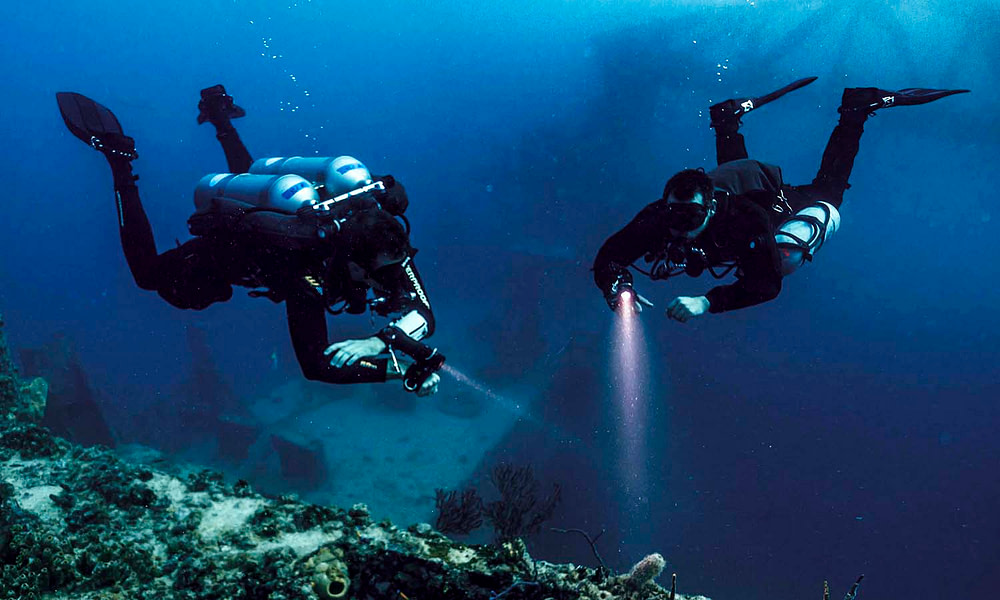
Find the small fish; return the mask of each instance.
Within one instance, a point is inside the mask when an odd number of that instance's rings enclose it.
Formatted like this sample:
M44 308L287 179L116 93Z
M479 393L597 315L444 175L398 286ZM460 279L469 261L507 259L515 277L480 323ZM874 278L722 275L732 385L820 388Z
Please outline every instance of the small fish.
M271 370L278 370L278 355L276 350L273 350L270 356Z

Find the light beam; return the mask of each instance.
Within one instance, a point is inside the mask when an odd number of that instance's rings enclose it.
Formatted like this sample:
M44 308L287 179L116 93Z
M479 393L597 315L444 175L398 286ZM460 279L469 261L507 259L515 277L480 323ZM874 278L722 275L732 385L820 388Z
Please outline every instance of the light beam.
M612 385L616 402L619 446L618 469L624 495L630 513L639 518L639 508L646 506L648 501L648 485L646 469L647 455L647 427L646 423L649 401L647 352L641 323L630 302L622 302L621 308L616 311L613 340L613 362Z

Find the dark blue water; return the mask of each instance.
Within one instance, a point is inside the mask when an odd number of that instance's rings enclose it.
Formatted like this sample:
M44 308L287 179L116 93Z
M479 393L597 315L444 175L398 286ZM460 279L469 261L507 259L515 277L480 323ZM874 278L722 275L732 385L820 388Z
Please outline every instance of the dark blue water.
M407 185L419 264L437 309L440 344L454 361L499 388L515 383L538 390L538 424L516 428L494 454L533 462L543 479L561 481L566 499L552 524L606 532L599 547L612 567L623 569L647 552L662 551L685 590L720 598L818 598L825 578L839 596L859 573L866 573L861 598L988 598L1000 585L1000 478L998 343L1000 338L995 160L998 150L998 8L993 1L817 2L792 10L780 2L685 2L673 7L599 2L507 1L496 7L446 2L431 10L403 2L297 2L110 3L21 3L8 7L0 50L2 156L8 182L5 219L0 220L0 300L14 345L36 347L63 331L74 340L109 421L126 441L130 416L177 394L192 371L188 328L203 330L218 368L238 396L297 376L281 308L241 296L197 314L181 312L135 287L119 249L109 173L102 158L67 134L54 105L55 91L76 90L112 107L139 148L140 187L161 251L185 236L194 181L226 165L211 132L195 125L197 90L220 81L251 114L237 125L254 155L354 154L378 173L390 172ZM611 316L590 281L589 264L602 241L658 195L666 178L681 167L711 165L714 150L706 107L729 97L755 95L809 74L819 81L744 119L751 157L782 165L786 181L802 184L813 177L844 86L972 88L972 93L923 107L887 109L868 122L837 237L767 305L680 325L653 311L642 317L648 348L646 490L623 493L613 392L609 386ZM541 558L594 564L585 543L549 533L531 542ZM638 285L661 309L674 295L704 293L712 281ZM344 336L366 332L362 319L337 325Z

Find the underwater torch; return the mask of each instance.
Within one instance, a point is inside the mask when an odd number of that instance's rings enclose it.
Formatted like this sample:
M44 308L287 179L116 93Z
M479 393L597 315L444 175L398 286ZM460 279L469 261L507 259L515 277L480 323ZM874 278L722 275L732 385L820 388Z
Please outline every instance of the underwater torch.
M408 391L417 391L427 379L443 367L446 360L444 355L439 353L436 348L431 348L432 353L425 358L417 359L406 371L404 375L403 382L404 389Z
M390 350L395 349L405 353L416 361L408 367L403 377L404 388L408 391L417 391L427 379L442 368L446 359L436 348L427 345L411 337L396 325L388 325L376 335L384 342Z

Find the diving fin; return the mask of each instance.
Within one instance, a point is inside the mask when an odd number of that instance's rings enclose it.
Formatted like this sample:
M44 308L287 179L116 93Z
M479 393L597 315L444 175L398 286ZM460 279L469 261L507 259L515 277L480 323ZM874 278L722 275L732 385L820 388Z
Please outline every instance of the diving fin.
M110 110L95 101L80 94L72 92L57 92L56 97L61 115L67 127L73 135L85 143L106 154L114 154L130 160L138 158L133 139L125 135L118 120Z
M711 127L716 128L728 123L739 126L739 119L745 114L777 99L790 92L805 86L815 81L818 77L807 77L793 82L783 87L762 96L752 98L732 99L710 106Z
M197 119L199 125L207 121L214 122L244 117L246 113L244 109L234 104L232 96L228 95L221 83L201 90L201 99L198 104L199 112Z
M920 88L907 88L896 91L889 91L871 87L873 88L845 88L841 104L837 111L841 113L856 111L870 114L879 109L895 106L904 106L924 104L955 94L966 93L971 90L959 89L955 90Z

